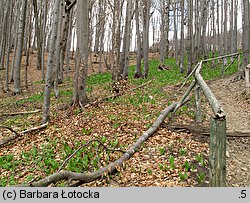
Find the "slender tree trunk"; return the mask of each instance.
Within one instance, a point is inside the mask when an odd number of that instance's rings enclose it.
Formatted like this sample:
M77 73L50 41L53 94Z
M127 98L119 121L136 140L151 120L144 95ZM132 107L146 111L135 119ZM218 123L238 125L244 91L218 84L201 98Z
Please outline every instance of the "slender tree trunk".
M37 50L37 69L40 70L42 69L42 43L41 30L39 22L38 12L37 7L37 0L33 0L34 13L35 19L35 30L36 34Z
M132 0L127 0L126 20L125 25L124 35L123 42L123 50L121 58L121 62L120 73L122 73L122 78L126 79L128 77L129 63L129 57L130 39L131 24L132 16Z
M184 71L184 52L185 48L183 47L185 47L184 40L184 0L181 0L181 32L180 47L180 72L183 73Z
M73 27L73 10L70 11L69 23L69 27L68 38L67 42L66 55L66 74L68 74L70 70L70 53L71 49L72 37L73 29L72 31Z
M103 9L101 9L101 14L100 29L101 27L100 34L101 32L100 44L99 61L99 66L98 68L100 74L102 71L102 63L103 65L102 61L103 59L104 45L105 29L105 23L106 7L107 7L105 2L104 0L100 0L101 2L101 7L103 7Z
M89 41L89 0L83 0L81 1L77 1L77 45L79 49L80 64L79 73L79 83L77 88L77 92L74 92L74 98L78 98L80 100L78 101L73 101L75 104L81 106L81 107L88 102L87 91L87 77L88 63L89 47L88 49Z
M228 17L228 8L227 10L228 5L228 1L226 0L224 0L224 34L223 41L224 53L225 55L228 54L228 33L227 29ZM223 61L224 66L227 66L228 62L226 56ZM223 74L224 76L224 72L223 70Z
M243 35L242 44L243 54L242 71L242 75L240 76L243 76L244 71L245 67L249 64L249 30L249 2L248 0L244 0L243 3Z
M144 4L143 17L143 46L144 64L144 77L146 78L148 77L149 67L148 55L149 53L149 29L150 11L150 0L143 0Z
M112 58L113 58L112 62L112 66L111 70L112 74L112 79L113 83L116 83L119 79L119 71L118 71L120 63L120 30L119 22L120 18L120 0L116 0L118 1L114 1L113 15L113 19L112 38Z
M236 0L234 0L234 28L233 33L234 33L233 35L234 47L232 52L235 53L237 52L238 48L238 42L237 44L238 36L237 38L238 32L237 34L238 30L237 32L237 26L238 10L238 1Z
M207 53L206 38L207 23L209 4L208 5L208 0L204 0L203 2L204 6L203 10L202 23L202 53L203 57L207 58Z
M193 0L188 0L188 40L187 38L188 42L188 51L187 49L188 53L187 52L188 56L188 60L187 73L188 74L191 72L193 63L193 53L192 49L193 45Z
M23 46L24 34L26 19L27 1L28 0L22 0L22 7L21 18L19 24L18 38L17 47L17 56L15 62L14 79L14 93L17 94L21 93L21 83L20 78L21 68L22 52Z
M42 80L45 80L45 57L44 59L45 55L45 50L46 40L46 36L47 35L43 34L42 41L42 47L41 60L42 76ZM47 20L47 8L48 0L45 0L44 3L43 16L44 14L43 19L43 32L44 34L46 30Z
M55 48L57 38L58 28L59 15L60 5L60 0L56 0L55 3L53 20L53 24L51 37L50 42L50 48L49 52L47 68L46 73L45 88L44 95L44 99L43 114L42 123L45 123L49 121L50 117L50 96L52 84L52 80L53 64Z
M176 65L179 65L178 56L178 37L177 39L178 35L177 37L178 32L177 23L177 19L178 11L176 7L176 2L172 2L173 13L174 17L173 15L174 20L173 18L174 24L174 41L175 47L174 52L174 56L176 60Z
M9 2L9 3L11 7L11 13L9 18L8 31L8 36L7 34L8 38L7 50L6 61L6 66L5 70L6 68L5 81L5 86L7 93L9 90L9 69L10 55L12 47L12 32L10 31L12 31L11 27L12 29L13 17L13 12L14 8L13 10L14 5L12 4L14 4L13 0L12 0L10 1Z
M140 27L139 16L139 0L136 0L135 5L135 12L136 28L136 32L137 48L137 58L136 67L136 71L134 75L134 78L140 78L142 77L141 64L142 56L141 58L142 54L141 52L142 48Z

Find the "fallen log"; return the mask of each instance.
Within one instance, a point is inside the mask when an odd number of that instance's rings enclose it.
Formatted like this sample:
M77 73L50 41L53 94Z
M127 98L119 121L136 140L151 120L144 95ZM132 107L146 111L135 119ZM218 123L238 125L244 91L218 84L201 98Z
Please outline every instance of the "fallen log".
M6 113L2 113L1 116L12 116L21 115L32 114L40 112L42 110L36 110L32 111L20 112Z
M167 125L163 126L173 131L182 132L186 132L198 135L209 136L210 136L210 130L208 126L204 126L196 123L196 124L191 125L183 124ZM231 130L226 132L227 137L250 137L250 131L231 131Z
M42 129L48 126L48 123L45 123L45 124L31 128L24 131L18 132L9 127L4 126L0 126L0 128L4 128L9 130L14 133L13 135L1 141L0 142L0 147L15 139L18 139L16 138L20 137L25 134L38 130Z
M118 169L123 167L124 162L131 158L133 154L135 154L149 137L155 133L160 126L164 120L176 107L176 105L180 103L176 102L166 108L161 112L159 116L150 128L140 136L138 140L118 159L115 161L104 167L103 167L96 171L88 174L72 172L70 171L63 171L57 172L43 179L36 182L19 185L18 186L26 187L24 186L33 187L45 187L63 180L72 181L76 181L78 182L73 185L75 186L82 185L82 184L91 182L96 180L102 177L106 174L114 174L117 170ZM186 103L189 99L188 97L182 104Z

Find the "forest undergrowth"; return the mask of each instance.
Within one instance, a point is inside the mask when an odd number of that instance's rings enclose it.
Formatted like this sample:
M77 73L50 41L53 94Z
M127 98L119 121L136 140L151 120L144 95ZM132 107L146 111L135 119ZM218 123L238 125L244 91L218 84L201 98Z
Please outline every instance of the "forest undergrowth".
M149 77L145 79L134 79L133 74L136 66L131 65L129 79L124 83L123 91L121 96L94 103L82 109L69 107L73 92L73 75L68 75L60 86L60 97L56 99L52 92L51 97L51 121L47 128L23 135L0 148L0 186L6 186L37 181L59 170L67 170L84 173L90 173L118 159L126 149L140 137L142 133L150 127L162 109L179 99L185 90L178 91L186 76L180 73L174 59L165 60L169 70L158 70L159 61L151 58ZM194 100L191 96L190 102L183 106L172 119L168 118L159 130L143 144L141 148L134 156L124 163L124 167L113 175L106 174L99 180L83 185L86 186L208 186L208 157L209 151L208 138L195 135L186 131L173 131L168 128L169 124L194 122ZM14 96L6 95L0 100L0 125L9 127L19 132L41 124L43 97L43 81L33 80L32 85L23 94ZM88 79L88 98L93 101L110 96L112 92L111 83L111 76L109 72L91 74ZM210 80L220 77L220 67L212 68L207 64L203 71L205 79ZM40 109L40 113L19 115L7 115L7 113L32 111ZM0 129L0 141L11 135L10 131L6 129ZM225 74L234 74L237 70L236 62ZM72 183L60 182L52 186L66 186ZM75 151L75 155L65 163L63 162ZM85 146L81 149L76 151L80 146ZM146 85L138 88L142 84ZM38 74L34 71L34 75Z

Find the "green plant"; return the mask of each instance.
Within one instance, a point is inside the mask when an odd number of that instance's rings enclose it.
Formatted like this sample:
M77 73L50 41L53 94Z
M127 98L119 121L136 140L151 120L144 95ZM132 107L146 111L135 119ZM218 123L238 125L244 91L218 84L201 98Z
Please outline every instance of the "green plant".
M92 132L92 128L88 129L83 128L82 131L82 132L84 135L88 135Z
M101 141L103 143L105 143L107 140L108 139L104 136L102 136Z
M205 180L205 173L203 172L199 173L201 174L197 174L197 180L199 184L203 183Z
M169 161L171 169L174 170L175 169L175 165L174 158L171 154L169 157Z
M196 160L199 164L200 165L203 167L205 167L205 162L203 156L204 158L204 155L200 153L199 153L197 154L196 154L195 158Z
M153 171L152 173L152 169L148 169L147 171L148 175L152 175Z
M191 167L189 162L187 161L185 161L184 165L186 173L187 172L189 171Z
M160 155L164 155L166 151L166 148L164 147L159 147L159 149Z
M183 181L187 179L188 179L188 175L187 172L182 173L184 172L179 172L179 178Z
M186 155L187 149L185 148L181 148L179 151L179 155L182 156Z
M111 141L110 145L113 147L117 146L118 144L118 139L113 140L115 141Z
M170 169L164 164L160 163L158 164L159 166L160 170L164 171L168 171Z
M81 109L75 109L74 111L74 115L77 115L83 112L82 111Z

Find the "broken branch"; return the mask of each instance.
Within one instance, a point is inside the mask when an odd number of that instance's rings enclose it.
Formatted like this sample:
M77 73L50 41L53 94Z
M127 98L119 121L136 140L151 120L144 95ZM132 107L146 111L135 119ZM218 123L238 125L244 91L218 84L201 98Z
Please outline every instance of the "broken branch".
M5 128L9 130L15 134L1 141L0 142L0 148L3 144L4 145L9 142L20 137L25 134L38 130L42 129L46 127L47 127L48 123L45 123L45 124L31 128L24 131L20 132L19 133L14 130L11 128L10 127L0 126L0 128Z
M21 115L32 114L40 112L40 110L36 110L32 111L22 112L6 113L2 113L1 116L10 116Z

